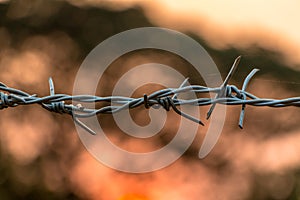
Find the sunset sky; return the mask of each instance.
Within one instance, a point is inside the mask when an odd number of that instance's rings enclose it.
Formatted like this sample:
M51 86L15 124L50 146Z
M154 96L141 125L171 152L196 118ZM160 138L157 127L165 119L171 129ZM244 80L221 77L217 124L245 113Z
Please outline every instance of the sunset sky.
M255 0L246 0L242 1L236 0L221 1L215 0L188 0L184 1L178 0L110 0L100 1L88 0L84 2L73 0L68 1L77 4L81 4L105 6L117 10L135 6L141 6L144 10L147 16L153 23L164 27L175 28L182 31L192 32L202 37L213 46L219 48L225 48L229 46L246 48L255 45L281 53L289 64L300 71L300 28L299 24L300 14L300 1L294 0L281 1L279 0L269 0L265 1Z

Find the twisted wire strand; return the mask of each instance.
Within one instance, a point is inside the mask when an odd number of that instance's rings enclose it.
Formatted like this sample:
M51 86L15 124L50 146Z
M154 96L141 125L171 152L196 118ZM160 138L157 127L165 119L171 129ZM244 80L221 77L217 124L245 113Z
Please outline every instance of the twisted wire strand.
M202 125L205 124L199 119L197 119L181 111L176 107L183 105L204 106L211 105L211 107L207 114L207 119L209 118L216 104L231 105L241 105L241 110L239 122L239 127L243 129L243 122L246 105L255 106L284 107L291 106L300 107L300 97L294 97L283 99L274 99L260 98L246 91L247 85L258 69L253 69L246 78L243 83L242 89L238 89L235 85L228 85L228 82L235 70L239 62L240 58L239 56L235 61L228 75L223 83L220 87L211 88L199 85L186 85L188 78L177 88L168 88L156 91L151 94L137 98L118 96L110 96L104 97L89 95L81 95L55 94L54 85L52 79L49 77L50 95L48 96L39 97L35 94L31 95L23 91L13 88L11 88L0 82L0 110L11 107L15 107L21 105L38 104L48 111L64 114L68 114L72 116L75 122L87 131L94 135L96 133L79 120L82 118L88 118L100 114L111 114L119 112L126 109L132 109L143 105L146 109L153 108L157 109L162 108L168 111L172 108L176 113L186 118ZM178 95L185 93L193 93L197 94L206 93L214 93L216 98L206 98L184 99L178 98ZM80 104L94 104L100 102L106 102L110 104L97 108L90 108L84 107ZM77 106L67 102L71 101L78 103Z

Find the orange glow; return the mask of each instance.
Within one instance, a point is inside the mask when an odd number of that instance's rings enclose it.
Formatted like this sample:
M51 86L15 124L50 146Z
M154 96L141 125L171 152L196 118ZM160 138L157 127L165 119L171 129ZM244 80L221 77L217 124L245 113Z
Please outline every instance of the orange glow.
M123 196L119 199L117 200L149 200L148 198L143 195L137 194L127 194Z
M264 48L277 51L281 53L289 63L300 63L299 55L300 51L299 45L300 41L299 37L300 29L298 25L299 13L297 10L299 7L299 1L289 0L291 1L242 1L232 0L224 2L216 1L202 1L192 0L188 2L177 0L160 0L158 1L139 1L145 10L148 17L154 23L164 27L168 27L185 31L190 31L199 35L212 45L218 48L225 48L232 46L239 48L246 48L256 44Z
M300 4L298 0L278 1L271 1L247 0L243 1L233 0L224 1L208 0L201 1L195 0L184 1L178 0L153 0L149 1L141 0L124 0L104 1L91 0L87 1L82 1L81 4L87 4L97 6L104 6L108 8L118 10L136 6L141 6L144 10L149 20L156 25L193 33L198 35L216 48L227 48L232 46L239 48L247 48L255 45L281 53L285 59L284 61L293 65L300 63L300 31L299 20L300 14L298 11ZM69 0L70 2L75 3L75 0Z

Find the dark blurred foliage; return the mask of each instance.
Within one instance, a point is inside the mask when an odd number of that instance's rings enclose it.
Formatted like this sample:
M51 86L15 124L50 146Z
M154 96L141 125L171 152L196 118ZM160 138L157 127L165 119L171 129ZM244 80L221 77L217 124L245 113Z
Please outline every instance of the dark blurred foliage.
M9 45L0 39L2 45L21 51L24 41L34 36L45 36L53 40L55 45L59 44L61 37L70 38L75 49L73 53L66 54L71 62L64 62L56 59L61 57L50 57L50 64L55 64L51 70L47 72L45 76L53 76L58 92L71 93L74 77L80 64L88 53L98 44L107 38L113 35L129 29L154 25L149 22L143 13L142 9L138 7L120 11L115 11L99 7L78 7L63 1L29 1L20 0L0 4L0 27L9 40ZM0 150L0 200L21 199L30 199L34 200L43 199L85 199L90 197L78 194L75 187L69 181L70 170L76 163L76 155L84 149L77 138L75 144L69 144L69 140L76 137L70 116L62 116L58 114L52 114L41 111L44 115L49 115L58 125L52 128L52 144L28 164L20 165L4 149L2 140ZM257 75L256 87L268 80L272 81L294 94L300 91L299 85L294 85L289 83L299 83L300 72L286 66L281 61L281 55L258 47L252 47L245 50L232 49L221 50L213 49L204 41L196 35L188 34L203 45L212 56L224 77L228 71L234 59L239 55L243 55L240 67L234 77L232 83L241 84L243 79L250 71L254 67L262 69ZM275 197L267 189L273 179L285 181L286 176L291 177L293 184L292 191L282 199L298 200L300 188L299 181L299 170L293 169L280 176L276 173L262 174L253 171L251 179L253 183L251 194L247 199L280 199L280 195ZM230 173L231 163L220 155L213 155L214 162L207 158L202 162L209 167L213 173ZM54 168L49 174L53 170L60 181L61 185L54 189L50 189L45 182L45 170L44 166L51 163ZM46 79L41 87L25 84L22 79L5 83L9 85L15 85L40 94L47 94ZM35 111L35 105L2 112L9 112L8 116L14 116L8 119L22 120L29 110ZM191 147L185 155L187 162L193 157L197 158L197 148ZM201 77L193 75L193 71L184 71L186 75L191 77L191 83L198 84ZM58 52L66 52L70 46L61 45ZM265 122L253 121L264 130L269 128L264 126ZM28 183L20 181L20 176L31 179ZM155 52L148 52L150 57L157 61L161 59L155 59ZM35 121L28 121L34 125L39 123L39 119L34 117ZM250 117L256 118L256 114L248 115L248 123L251 123ZM7 119L1 114L0 119L4 124ZM35 45L40 51L44 51L44 46ZM279 114L286 111L280 109L274 114ZM111 117L104 117L105 122L109 122ZM265 97L274 97L269 93L265 93ZM5 73L6 69L2 66L1 73ZM32 72L34 76L41 76L36 72ZM280 99L286 96L279 94ZM176 63L184 64L184 60ZM0 46L0 52L4 49ZM45 124L42 128L48 128ZM276 129L270 132L276 133ZM25 137L23 143L27 142ZM41 88L46 89L41 92ZM113 74L109 76L118 76Z

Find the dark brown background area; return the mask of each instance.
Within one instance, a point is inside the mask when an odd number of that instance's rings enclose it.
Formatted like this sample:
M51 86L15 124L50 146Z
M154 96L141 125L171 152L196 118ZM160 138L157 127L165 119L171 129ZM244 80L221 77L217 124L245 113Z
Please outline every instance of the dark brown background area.
M228 108L226 122L220 139L211 154L203 160L198 159L197 155L207 128L201 127L195 141L185 154L171 166L155 172L144 174L128 174L115 171L96 161L81 144L70 116L50 113L36 105L0 110L0 200L23 199L46 199L147 200L174 199L172 200L223 199L285 199L296 200L300 198L299 172L300 166L300 119L299 108L293 107L282 108L246 107L245 130L240 130L237 125L240 106ZM0 81L10 86L40 95L48 95L49 91L47 81L49 77L53 77L57 93L71 94L76 73L85 56L98 44L109 37L126 30L140 27L157 26L147 18L142 7L136 6L114 10L104 6L77 6L65 1L18 1L0 2ZM223 49L213 48L207 41L196 34L187 32L187 34L204 46L216 63L224 78L237 55L243 55L242 61L231 83L241 86L243 79L254 66L261 70L250 83L249 91L260 97L273 98L285 98L299 95L300 87L300 72L297 65L287 64L279 52L263 48L259 44L240 49L230 47ZM147 50L125 55L112 64L112 70L108 70L100 94L110 95L112 85L122 73L138 64L156 62L173 66L187 76L193 84L202 84L201 79L184 60L166 52L151 50ZM112 121L111 116L100 116L99 120L104 124L109 136L125 148L143 150L143 143L123 136ZM147 141L152 148L163 145L171 139L176 128L167 124L161 135ZM134 110L133 115L147 114L144 109ZM177 115L170 113L171 120L178 122ZM119 73L113 71L117 68Z

